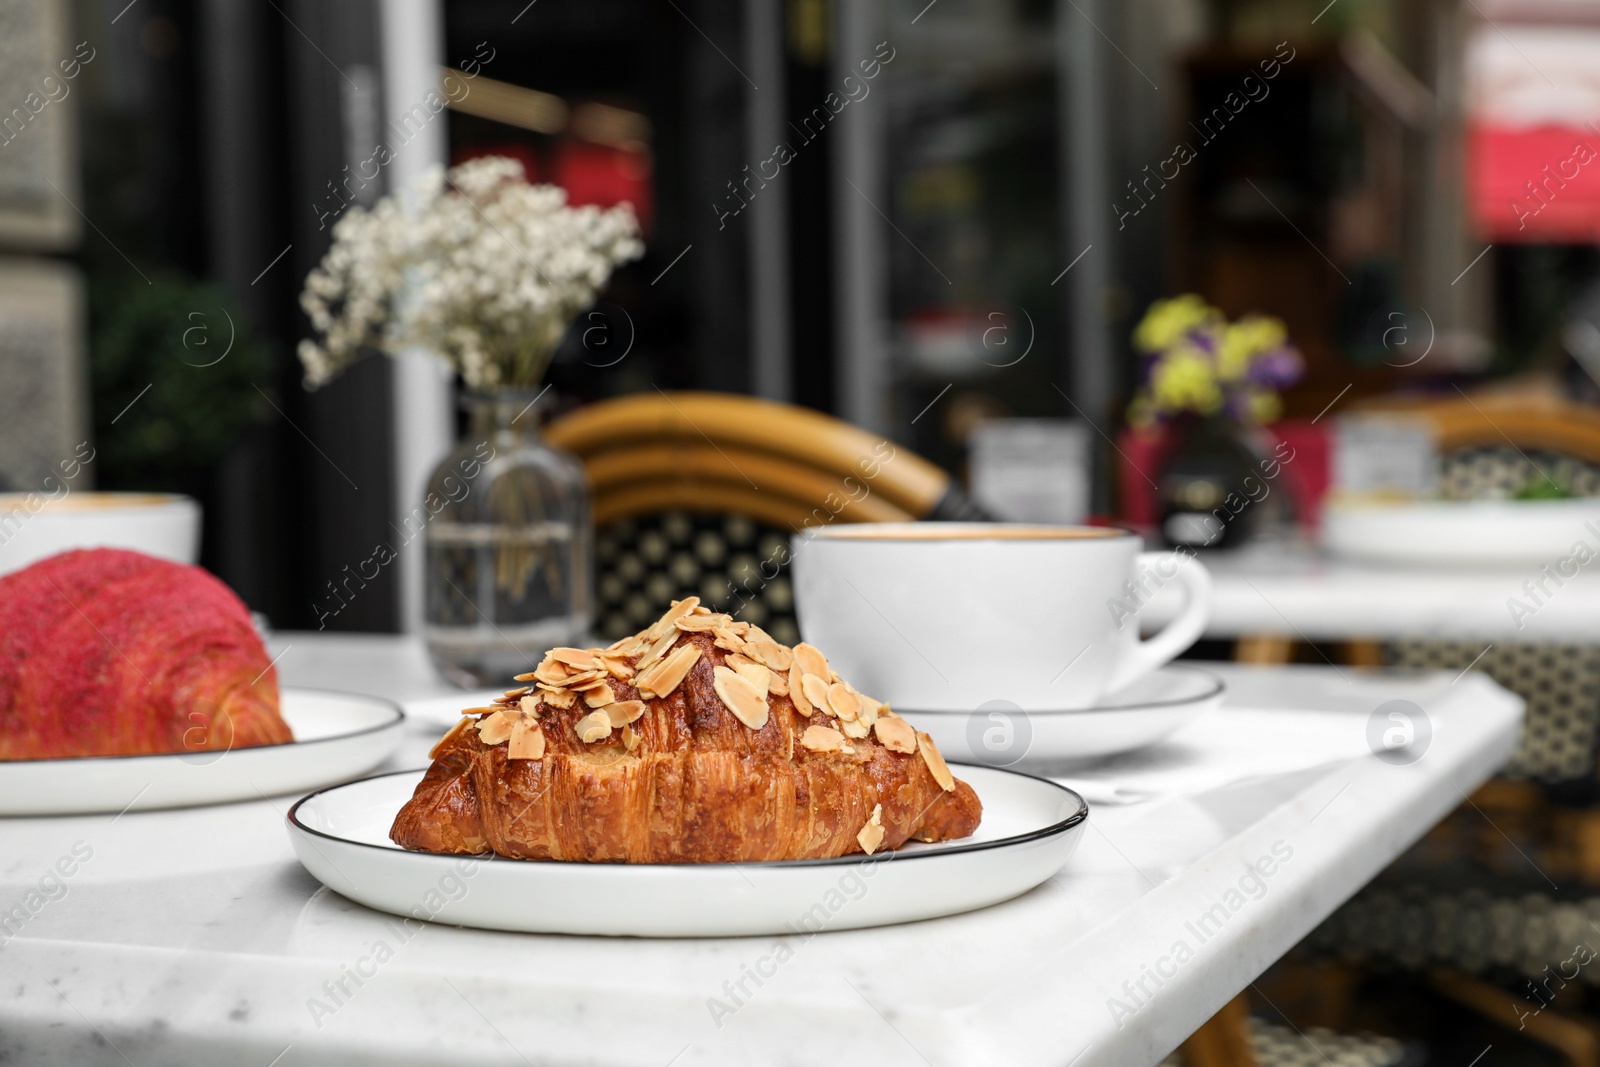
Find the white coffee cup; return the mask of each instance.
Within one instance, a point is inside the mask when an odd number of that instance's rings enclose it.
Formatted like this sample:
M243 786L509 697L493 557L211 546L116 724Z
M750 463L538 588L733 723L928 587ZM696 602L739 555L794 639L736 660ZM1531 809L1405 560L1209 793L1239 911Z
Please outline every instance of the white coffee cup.
M1210 608L1211 578L1192 554L1142 552L1142 539L1129 531L1098 527L926 522L836 526L794 538L792 572L800 631L854 687L903 711L968 712L993 699L1009 700L1028 712L1086 708L1170 661L1190 646L1204 629ZM1177 581L1187 597L1182 612L1148 641L1139 639L1138 616L1157 588Z
M197 563L200 545L201 507L194 499L171 494L119 492L71 491L62 483L52 492L0 494L0 574L19 570L35 562L71 549L105 547L128 549L181 563Z

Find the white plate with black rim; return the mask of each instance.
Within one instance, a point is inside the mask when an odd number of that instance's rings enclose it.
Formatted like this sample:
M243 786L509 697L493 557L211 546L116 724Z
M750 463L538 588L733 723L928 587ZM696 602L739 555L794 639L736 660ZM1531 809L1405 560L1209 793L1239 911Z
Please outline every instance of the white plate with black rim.
M1074 766L1155 745L1222 704L1226 684L1213 673L1185 665L1167 664L1086 709L1027 711L1002 698L990 701L971 712L918 712L896 707L896 711L921 731L927 732L949 761L1005 767L1022 766L1053 775L1058 767Z
M930 844L911 841L900 850L822 860L693 864L581 863L430 854L403 850L388 839L397 810L410 798L424 770L397 772L313 793L297 802L287 815L291 843L305 868L332 890L374 909L441 923L508 931L654 937L712 937L813 932L868 927L941 917L989 906L1030 891L1060 870L1076 849L1089 813L1081 796L1056 783L1011 771L982 767L955 767L956 775L971 784L984 806L979 830L966 839Z
M167 754L0 761L0 816L59 815L150 810L240 801L301 792L356 778L373 770L387 760L403 737L405 716L395 703L376 697L322 690L287 688L281 694L280 711L296 739L291 743L227 750L206 750Z

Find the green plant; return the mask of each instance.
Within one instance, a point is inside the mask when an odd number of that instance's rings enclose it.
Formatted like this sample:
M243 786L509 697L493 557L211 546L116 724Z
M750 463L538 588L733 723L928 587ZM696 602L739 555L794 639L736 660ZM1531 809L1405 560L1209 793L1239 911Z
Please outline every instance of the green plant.
M1569 489L1552 479L1547 475L1540 474L1530 478L1528 482L1514 494L1513 500L1544 500L1567 499L1574 495Z
M222 285L174 274L155 275L149 285L129 284L99 298L94 309L90 358L92 404L96 440L103 446L97 464L102 484L114 488L169 488L221 460L248 426L269 417L272 408L255 383L270 381L274 361L251 333L242 313Z

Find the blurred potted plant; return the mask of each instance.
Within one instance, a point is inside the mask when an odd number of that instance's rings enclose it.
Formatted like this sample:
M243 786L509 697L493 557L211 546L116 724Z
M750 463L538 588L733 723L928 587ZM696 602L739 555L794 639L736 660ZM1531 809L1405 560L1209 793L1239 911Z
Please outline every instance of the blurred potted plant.
M541 442L532 408L548 364L572 320L595 299L616 267L643 254L633 208L570 207L563 189L526 182L521 162L487 156L424 175L407 197L385 196L369 212L352 207L334 227L332 247L307 278L300 302L321 337L299 344L308 387L314 388L373 349L393 354L416 346L435 354L463 378L470 430L463 442L437 466L416 520L426 531L425 620L429 653L443 674L462 685L497 684L552 646L582 644L590 623L592 533L585 473L574 458Z
M1140 386L1128 409L1129 422L1137 432L1165 431L1175 444L1157 482L1163 535L1170 544L1199 548L1235 545L1247 535L1256 516L1254 508L1226 506L1229 498L1255 500L1245 479L1257 473L1258 457L1245 439L1244 430L1274 421L1281 413L1279 391L1299 381L1304 365L1279 319L1251 314L1230 323L1220 310L1191 293L1152 303L1131 338L1141 360Z
M159 490L208 496L216 467L248 429L272 414L267 397L252 384L270 375L272 359L250 330L243 312L223 286L174 273L156 274L148 285L131 284L97 296L93 309L93 341L90 358L96 438L117 443L96 458L100 488L122 490Z

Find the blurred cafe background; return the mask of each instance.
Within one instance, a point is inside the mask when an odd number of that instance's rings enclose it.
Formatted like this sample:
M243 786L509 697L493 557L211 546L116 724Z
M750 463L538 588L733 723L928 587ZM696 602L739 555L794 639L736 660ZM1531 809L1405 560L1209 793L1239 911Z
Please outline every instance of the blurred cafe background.
M296 344L316 335L300 296L341 219L403 191L432 167L504 156L578 205L633 205L644 247L562 339L533 408L545 423L618 398L705 391L761 397L836 418L927 459L951 477L941 515L1134 526L1149 541L1268 562L1314 551L1339 501L1420 498L1525 500L1600 496L1600 0L79 0L0 0L0 491L38 491L66 456L84 459L71 487L185 495L201 504L200 558L275 629L422 633L430 560L404 551L350 594L349 570L406 530L435 468L469 428L459 383L423 351L365 360L310 392ZM1193 657L1483 669L1530 700L1528 738L1516 762L1475 800L1493 824L1463 808L1256 984L1251 1052L1261 1063L1462 1064L1489 1042L1499 1064L1600 1064L1600 967L1584 966L1600 944L1599 648L1476 644L1241 637L1203 641ZM688 510L655 532L599 521L594 629L615 637L712 578L746 586L768 533L711 526ZM1580 962L1536 1017L1518 1018L1544 968L1577 952ZM773 635L796 639L782 579L760 585Z

